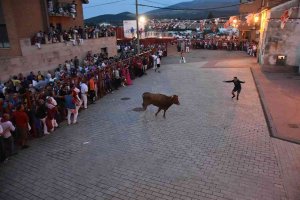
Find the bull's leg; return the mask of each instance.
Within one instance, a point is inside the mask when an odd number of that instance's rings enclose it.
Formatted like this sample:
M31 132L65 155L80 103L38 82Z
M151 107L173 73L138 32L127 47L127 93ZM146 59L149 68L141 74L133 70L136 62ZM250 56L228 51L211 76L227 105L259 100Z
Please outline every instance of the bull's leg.
M156 117L158 114L161 110L161 108L158 108L158 110L155 115Z
M144 101L142 105L144 110L148 109L147 108L147 104L145 104Z
M166 118L165 113L166 115L166 110L164 110L164 112L163 117Z

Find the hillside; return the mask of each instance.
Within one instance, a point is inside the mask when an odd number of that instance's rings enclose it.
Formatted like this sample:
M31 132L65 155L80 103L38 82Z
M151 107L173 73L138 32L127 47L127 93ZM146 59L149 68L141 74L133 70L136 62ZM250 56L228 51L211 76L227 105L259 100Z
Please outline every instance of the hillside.
M116 15L112 14L101 15L87 19L85 21L86 24L95 24L104 23L102 22L110 23L114 25L122 25L123 20L133 20L135 19L135 15L129 12L122 12L124 13L114 14Z
M208 10L194 11L176 10L158 9L145 13L148 18L165 19L176 19L174 18L181 19L200 19L207 18L210 11L214 17L224 17L238 14L239 10L239 6L235 6L231 7ZM241 0L192 0L194 1L180 3L167 7L168 8L185 9L189 8L198 9L204 9L209 8L226 6L238 4ZM135 15L129 12L120 13L115 15L101 15L96 17L90 18L85 20L86 23L91 23L96 24L105 22L110 23L116 25L122 25L122 20L131 20L135 19Z
M195 11L175 10L159 9L148 12L149 13L145 14L151 18L168 18L189 19L202 19L207 17L209 12L212 12L213 16L216 17L221 17L233 15L237 14L239 11L238 5L234 7L230 7L219 9L218 9ZM168 8L175 8L186 9L190 8L197 9L202 9L232 5L239 4L240 0L196 0L189 2L185 2L177 4L167 7Z

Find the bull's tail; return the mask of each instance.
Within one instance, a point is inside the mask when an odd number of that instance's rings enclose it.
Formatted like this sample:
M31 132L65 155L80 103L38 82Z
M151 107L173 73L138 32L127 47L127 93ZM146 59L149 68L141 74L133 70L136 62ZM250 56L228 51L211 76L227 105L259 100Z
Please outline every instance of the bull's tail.
M142 106L144 110L146 110L148 105L146 104L147 100L146 102L147 96L149 94L151 94L149 92L145 92L145 94L144 92L142 96L143 100Z
M145 111L147 109L147 105L144 103L142 103L142 106Z

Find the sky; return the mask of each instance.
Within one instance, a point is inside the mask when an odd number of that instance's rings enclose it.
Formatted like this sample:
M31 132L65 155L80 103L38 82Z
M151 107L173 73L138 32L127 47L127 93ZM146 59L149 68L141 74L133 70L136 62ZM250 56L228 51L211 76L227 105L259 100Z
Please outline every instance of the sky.
M123 12L130 12L135 13L135 0L90 0L89 4L85 4L83 5L84 13L84 19L90 18L96 16L106 14L117 14ZM191 0L142 0L138 0L139 4L145 4L153 6L157 6L164 7L172 5L177 3L184 2L193 1ZM139 7L139 13L143 13L154 9L153 8Z

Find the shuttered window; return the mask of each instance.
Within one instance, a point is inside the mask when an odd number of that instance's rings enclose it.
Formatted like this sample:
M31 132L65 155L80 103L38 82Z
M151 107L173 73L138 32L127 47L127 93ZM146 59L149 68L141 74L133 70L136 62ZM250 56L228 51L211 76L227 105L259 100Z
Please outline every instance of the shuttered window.
M8 36L7 29L4 18L3 10L2 5L0 0L0 48L8 48L10 47L9 40Z

